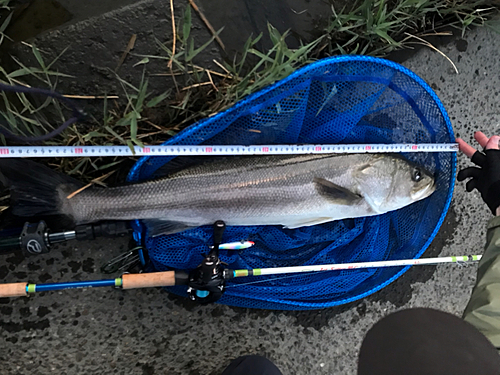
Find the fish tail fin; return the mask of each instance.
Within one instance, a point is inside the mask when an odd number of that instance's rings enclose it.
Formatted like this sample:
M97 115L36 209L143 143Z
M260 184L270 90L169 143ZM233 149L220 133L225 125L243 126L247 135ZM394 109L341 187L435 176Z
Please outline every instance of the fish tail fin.
M0 182L10 190L10 204L12 209L12 213L17 216L28 217L48 215L57 215L72 216L71 211L66 198L67 195L83 186L82 183L70 177L57 172L41 164L21 159L2 159L0 162Z

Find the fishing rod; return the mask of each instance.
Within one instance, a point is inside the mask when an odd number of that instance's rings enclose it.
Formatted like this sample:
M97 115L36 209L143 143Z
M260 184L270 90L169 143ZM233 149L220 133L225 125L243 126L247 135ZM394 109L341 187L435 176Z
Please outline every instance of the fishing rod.
M106 221L94 224L77 225L74 230L58 232L52 233L43 220L36 223L25 222L21 232L11 236L0 236L0 254L6 254L20 250L25 256L43 254L49 253L52 244L64 242L71 240L93 240L99 237L117 237L126 235L131 233L132 229L127 221Z
M59 283L35 284L21 282L19 283L0 284L0 297L10 297L25 296L37 292L90 287L114 287L126 289L153 287L164 287L180 285L186 285L188 294L191 299L204 304L216 301L221 298L227 287L226 280L243 277L301 273L319 272L360 269L365 268L377 268L403 266L477 262L481 259L482 255L472 255L416 259L396 260L335 264L253 269L245 269L233 270L224 268L219 258L219 252L226 223L218 220L214 225L214 244L200 265L195 269L189 272L183 271L170 271L133 274L123 274L120 278L89 281L80 281ZM242 244L240 248L245 248Z
M21 296L40 291L56 290L76 288L112 286L119 287L126 289L162 286L189 285L188 293L192 299L205 303L213 302L219 299L225 291L224 269L219 258L219 249L243 249L254 245L253 241L245 241L222 244L222 237L226 227L224 221L218 221L214 223L213 245L201 264L191 272L175 271L135 274L124 274L121 278L83 282L74 282L43 284L12 283L0 285L0 297L10 297Z
M243 145L150 145L141 147L137 146L131 147L125 146L0 146L0 158L43 157L82 157L131 156L224 156L265 155L330 154L379 153L413 152L457 152L459 148L458 143L432 143L412 144L408 143L386 144L334 144L254 145L247 146Z
M128 221L106 221L90 224L78 225L72 230L53 232L49 229L45 221L42 220L37 223L26 222L20 232L15 228L4 230L0 232L0 255L4 255L20 251L24 257L34 256L49 253L53 244L74 240L82 241L93 240L99 237L105 237L109 238L122 237L131 233L132 229ZM120 271L138 272L147 264L149 260L147 253L140 245L112 259L101 267L101 271L108 274Z
M195 289L195 279L188 273L184 271L166 271L161 272L134 274L125 274L118 278L88 281L80 281L57 283L35 284L20 282L21 283L0 284L0 297L8 297L25 296L39 292L78 288L113 287L128 289L154 287L165 287L181 285L187 285L189 289L194 290L198 299L204 299L210 294L210 290L206 290L207 286L198 285L199 289ZM303 266L254 269L241 269L237 270L225 269L223 273L223 280L243 277L301 273L349 270L368 268L378 268L404 266L429 265L452 263L463 264L480 261L483 255L466 255L459 256L413 259L384 261ZM218 284L217 276L209 273L207 278ZM217 287L221 295L226 287L222 288Z
M464 256L456 256L413 259L366 262L314 265L297 266L254 269L226 270L225 278L228 279L239 277L258 276L301 273L325 271L330 271L351 270L369 268L379 268L405 266L428 265L434 265L448 263L457 263L461 264L480 261L483 255L466 255Z
M0 255L9 254L20 250L24 256L31 256L49 253L53 244L64 242L71 240L93 240L99 237L104 237L111 238L124 236L132 232L129 222L121 221L108 221L92 224L79 225L73 230L52 233L43 220L37 223L25 223L21 232L11 236L0 236ZM139 245L114 258L101 267L102 272L108 274L122 271L133 272L137 272L143 268L148 262L148 252ZM219 250L241 250L249 248L253 246L255 242L242 240L234 242L219 244ZM0 233L8 232L10 235L14 230L7 230Z

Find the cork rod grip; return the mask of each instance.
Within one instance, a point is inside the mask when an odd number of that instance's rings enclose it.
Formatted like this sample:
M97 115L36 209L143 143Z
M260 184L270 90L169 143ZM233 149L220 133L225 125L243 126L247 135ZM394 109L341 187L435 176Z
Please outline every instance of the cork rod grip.
M25 296L27 295L26 288L27 283L10 283L6 284L0 284L0 297L10 297Z
M127 289L152 287L175 286L175 271L167 271L165 272L148 273L136 274L124 274L122 277L122 289Z

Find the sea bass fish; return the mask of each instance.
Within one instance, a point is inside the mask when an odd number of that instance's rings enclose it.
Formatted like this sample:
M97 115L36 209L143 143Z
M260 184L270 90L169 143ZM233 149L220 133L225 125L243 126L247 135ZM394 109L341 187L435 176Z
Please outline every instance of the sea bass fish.
M339 155L308 155L256 156L226 159L189 167L161 179L109 188L94 187L85 189L68 199L70 194L80 188L82 184L73 179L55 172L38 164L27 167L24 160L1 160L0 173L9 181L14 214L24 216L62 214L69 217L77 224L108 220L144 220L152 235L173 233L223 220L228 225L244 226L267 225L280 225L290 229L314 225L341 219L376 215L399 209L429 196L436 190L434 180L429 172L395 154L345 154Z

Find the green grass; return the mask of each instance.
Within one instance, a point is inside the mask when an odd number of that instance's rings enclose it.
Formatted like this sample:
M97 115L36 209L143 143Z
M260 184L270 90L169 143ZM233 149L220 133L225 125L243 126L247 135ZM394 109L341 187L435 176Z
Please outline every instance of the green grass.
M135 65L143 68L139 85L135 86L116 75L121 88L122 105L117 106L114 100L104 98L102 115L90 119L83 124L72 126L59 137L46 143L64 145L97 145L124 144L129 146L160 143L196 121L226 109L244 97L287 76L298 68L322 57L339 54L364 54L384 56L395 50L423 42L416 38L428 33L437 33L450 26L457 28L463 35L470 27L479 26L496 27L489 22L499 11L488 1L443 0L400 0L386 1L360 0L340 10L333 7L329 23L319 38L292 50L286 42L288 33L281 34L270 24L265 32L271 39L273 46L269 51L261 51L256 47L263 34L248 39L241 54L232 61L221 61L216 69L196 65L196 58L215 42L213 37L196 46L191 34L192 20L191 8L187 7L178 23L176 52L172 52L172 40L155 40L160 53L145 55L131 55L137 60ZM11 131L24 135L39 135L51 130L54 123L62 123L68 112L57 100L47 99L40 101L22 94L8 95L1 93L0 114ZM26 66L20 61L14 60L18 66L9 72L0 67L0 81L12 84L22 84L28 78L43 87L57 90L57 81L69 75L53 70L55 61L47 62L42 51L33 45L31 49L38 66ZM109 159L81 158L59 160L58 164L65 172L90 180L116 167L124 158ZM174 78L174 88L153 95L148 88L149 84L148 65L152 60L163 60L166 66L171 62L172 70L166 70L164 75ZM0 0L0 7L5 15L0 21L0 43L6 39L4 32L10 20L7 0Z
M468 28L472 26L485 26L488 20L498 12L498 8L488 1L452 0L416 0L382 1L364 0L355 2L352 8L337 10L332 6L333 16L329 25L325 30L328 37L322 46L328 54L365 54L382 56L395 50L407 47L413 42L412 36L428 32L434 33L439 32L445 27L454 27L460 29L463 36Z

